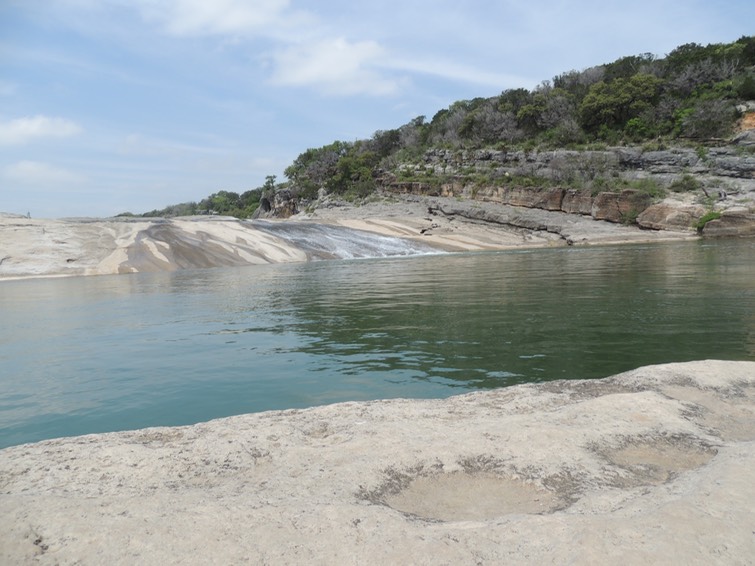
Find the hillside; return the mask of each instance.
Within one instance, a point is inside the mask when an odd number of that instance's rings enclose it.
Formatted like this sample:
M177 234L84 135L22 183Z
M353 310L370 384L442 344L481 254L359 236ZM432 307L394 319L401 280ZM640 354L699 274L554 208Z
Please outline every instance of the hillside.
M285 171L287 180L281 183L269 175L264 185L240 194L222 189L197 203L188 202L149 212L142 216L172 216L215 213L245 218L255 215L284 217L322 205L324 198L357 202L387 193L444 196L591 215L597 219L640 225L645 228L696 230L715 220L706 230L712 234L750 233L755 191L755 35L727 44L684 44L660 59L649 53L625 57L580 71L572 70L545 81L532 90L511 88L494 97L459 101L437 112L429 121L422 115L395 129L377 131L371 138L352 142L337 141L302 152Z

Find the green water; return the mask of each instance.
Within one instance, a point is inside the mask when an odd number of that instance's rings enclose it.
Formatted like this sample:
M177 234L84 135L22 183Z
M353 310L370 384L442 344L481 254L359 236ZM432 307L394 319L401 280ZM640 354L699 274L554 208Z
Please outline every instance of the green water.
M755 240L725 241L427 256L69 279L0 282L0 447L53 437L163 425L187 424L245 412L304 407L339 401L400 397L441 397L478 389L545 380L602 377L649 364L712 358L755 361Z

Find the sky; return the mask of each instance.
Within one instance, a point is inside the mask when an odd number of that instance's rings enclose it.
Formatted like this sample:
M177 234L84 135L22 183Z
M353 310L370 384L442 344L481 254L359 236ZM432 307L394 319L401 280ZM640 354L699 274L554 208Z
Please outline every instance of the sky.
M387 0L368 2L341 0L0 0L0 211L49 218L115 215L124 212L140 213L202 198L223 189L240 193L262 185L269 174L285 181L284 170L303 151L337 141L355 141L404 124L418 116L431 116L457 100L494 96L509 88L532 88L566 71L580 70L625 56L649 53L662 57L684 43L727 43L755 32L755 3L750 0L621 0Z

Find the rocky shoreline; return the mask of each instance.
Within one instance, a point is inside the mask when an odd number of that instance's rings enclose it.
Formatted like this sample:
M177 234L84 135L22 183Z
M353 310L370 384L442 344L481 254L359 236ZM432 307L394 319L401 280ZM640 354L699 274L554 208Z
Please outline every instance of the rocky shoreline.
M436 400L387 400L245 415L184 427L151 429L52 440L0 450L0 561L9 564L177 564L181 563L332 564L541 564L546 563L621 564L750 564L755 553L755 362L708 361L645 367L606 379L530 384Z
M16 215L0 214L0 279L95 275L307 261L309 257L305 250L272 234L256 229L255 222L217 216L162 218L63 219L57 220L34 219ZM551 246L631 243L694 239L699 235L691 230L648 230L635 226L597 220L591 216L463 199L406 195L385 195L369 202L358 204L326 200L311 210L277 222L296 222L329 224L415 241L442 251L472 251Z

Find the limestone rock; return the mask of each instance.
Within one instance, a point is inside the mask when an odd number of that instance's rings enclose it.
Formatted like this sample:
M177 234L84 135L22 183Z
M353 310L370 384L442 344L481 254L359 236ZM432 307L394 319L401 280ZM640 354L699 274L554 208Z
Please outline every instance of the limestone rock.
M286 189L286 190L277 191L273 196L272 201L265 197L261 199L259 208L255 212L252 218L289 218L299 212L298 205L298 200L291 191Z
M703 229L704 236L722 237L731 236L751 236L755 235L755 213L748 209L742 208L733 208L722 212L721 218L706 223Z
M755 178L755 157L728 156L714 158L710 170L712 174L725 177L731 177L747 179Z
M755 146L755 129L749 129L739 133L734 137L732 141L737 145L744 146Z
M0 562L4 564L460 564L750 564L755 553L755 411L755 362L706 361L645 367L603 380L576 380L523 385L439 399L353 402L313 408L242 415L184 427L150 429L52 440L0 450Z
M591 215L592 211L593 199L592 195L586 191L580 191L571 189L565 191L562 201L561 210L564 212L572 214Z
M652 199L649 195L632 189L628 189L619 193L615 192L602 192L597 195L593 201L591 215L597 220L604 220L617 223L622 222L633 222L636 217L650 205Z
M530 208L537 208L545 210L560 211L564 194L564 190L559 188L549 189L540 189L516 187L506 189L502 202L512 206L520 206Z
M651 205L637 216L637 223L640 227L655 230L677 230L692 231L696 230L696 222L705 214L706 210L703 206L664 202Z
M678 172L680 168L688 168L697 165L700 159L693 149L685 149L677 148L672 150L650 151L642 154L642 167L653 173L674 173Z

